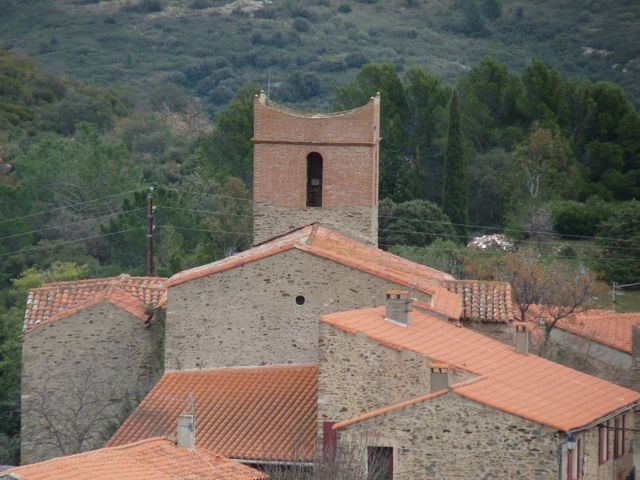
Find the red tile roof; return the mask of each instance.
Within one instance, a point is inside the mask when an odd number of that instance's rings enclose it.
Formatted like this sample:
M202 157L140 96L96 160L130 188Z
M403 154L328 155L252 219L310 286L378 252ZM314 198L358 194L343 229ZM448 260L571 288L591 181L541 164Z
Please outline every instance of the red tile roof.
M469 280L443 280L441 285L449 290L462 295L463 299L463 311L462 320L486 322L510 322L514 319L513 304L510 284L506 282L500 282Z
M286 461L313 461L317 417L317 392L318 366L269 366L271 367L231 368L201 371L178 371L166 373L126 421L107 443L108 447L154 436L174 434L178 415L192 402L196 418L196 444L235 459Z
M591 309L582 311L560 320L556 324L555 328L559 328L629 354L632 354L632 329L633 325L640 325L640 312L621 313L610 310Z
M134 277L124 274L117 277L51 283L39 288L31 289L27 300L27 306L24 319L23 332L27 333L41 325L51 323L74 314L83 309L92 307L104 301L108 301L143 319L148 319L148 307L157 307L166 296L165 278L155 277Z
M448 290L440 286L441 280L455 280L452 276L437 270L405 259L351 238L336 231L318 224L313 224L275 238L247 250L213 263L201 266L181 272L171 277L167 284L168 288L177 285L253 262L288 250L297 249L338 263L406 287L429 294L433 297L433 307L452 318L458 318L463 303L460 296L451 294Z
M398 325L384 320L384 307L372 309L365 309L322 316L322 321L351 333L362 333L383 344L396 348L410 350L428 357L435 363L444 363L480 376L477 381L453 385L452 391L467 398L500 410L564 431L580 429L611 413L640 401L640 393L629 390L560 365L531 354L527 355L517 354L513 348L466 328L458 328L448 322L435 319L414 310L411 314L409 327Z
M143 441L112 448L104 448L69 456L56 458L42 462L10 469L3 474L13 473L23 480L58 480L63 479L86 480L111 480L116 479L139 480L185 480L260 480L269 478L265 474L203 448L193 450L177 447L173 441L162 438L152 438Z

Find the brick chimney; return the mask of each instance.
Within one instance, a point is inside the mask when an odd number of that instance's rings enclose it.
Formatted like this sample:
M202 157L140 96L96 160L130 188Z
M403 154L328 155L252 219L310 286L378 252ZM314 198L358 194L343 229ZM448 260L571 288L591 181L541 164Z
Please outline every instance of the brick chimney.
M515 322L515 348L516 352L525 355L529 354L529 331L527 328L526 323L522 322Z
M411 299L408 292L403 290L389 290L386 294L386 303L385 318L406 326L409 326L409 313L411 310Z
M640 325L632 325L632 367L640 367Z
M432 364L430 368L431 369L430 382L430 392L435 392L443 389L447 389L449 385L448 378L448 365L442 364Z
M178 418L177 429L177 435L176 442L178 447L184 448L192 450L195 449L196 440L195 433L195 416L190 413L181 413Z

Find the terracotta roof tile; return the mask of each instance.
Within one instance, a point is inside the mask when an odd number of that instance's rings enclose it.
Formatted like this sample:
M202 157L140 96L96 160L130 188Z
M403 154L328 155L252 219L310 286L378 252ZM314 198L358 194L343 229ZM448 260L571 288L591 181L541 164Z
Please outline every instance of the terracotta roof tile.
M163 438L152 438L146 440L117 447L99 449L74 455L56 458L42 462L10 469L3 474L13 473L23 480L55 480L64 479L87 480L111 480L116 479L139 480L154 480L158 479L171 480L260 480L269 478L265 474L203 448L192 450L177 447L174 442Z
M309 461L313 459L316 428L318 366L274 366L249 368L230 368L200 371L180 371L166 373L126 421L107 443L107 446L121 445L133 441L154 436L175 434L177 417L192 401L196 417L196 444L235 459L290 461Z
M227 270L289 250L296 249L321 257L406 287L430 294L434 297L434 306L442 313L452 318L458 318L462 300L451 295L445 288L440 286L442 280L455 280L451 276L445 273L400 257L349 237L329 228L317 224L313 224L275 238L222 260L178 273L170 278L167 285L169 287Z
M463 313L462 320L466 320L484 322L508 322L512 321L514 317L511 290L511 285L506 282L499 282L468 280L443 280L441 285L451 291L462 295L463 299Z
M640 312L621 313L610 310L592 309L579 312L571 316L558 321L555 328L559 328L629 354L632 354L632 329L633 325L640 325Z
M349 332L363 333L374 340L425 355L435 363L444 363L480 376L478 381L464 383L452 386L454 392L485 405L565 431L581 428L611 413L640 401L640 393L629 390L552 362L531 354L527 355L517 354L513 348L466 328L459 328L449 323L428 316L416 311L411 312L410 327L403 327L384 320L384 308L365 309L322 316L322 321Z
M52 283L30 290L24 319L23 332L27 333L41 325L51 323L74 314L83 309L92 307L106 300L120 307L141 318L149 318L146 311L148 307L157 307L166 297L166 278L154 277L132 277L128 275L121 275L116 277Z

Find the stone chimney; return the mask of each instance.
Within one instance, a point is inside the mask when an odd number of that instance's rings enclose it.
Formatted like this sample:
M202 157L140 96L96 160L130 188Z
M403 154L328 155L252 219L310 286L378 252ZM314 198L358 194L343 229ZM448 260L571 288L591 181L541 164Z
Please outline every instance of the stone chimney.
M190 413L181 413L178 418L176 443L178 447L189 449L191 450L195 449L196 440L195 425L195 416Z
M636 324L637 325L632 325L632 367L640 367L640 325Z
M389 290L386 294L386 303L385 318L406 326L409 326L409 313L411 310L411 299L408 292L403 290Z
M430 392L435 392L443 389L447 389L449 385L448 378L448 365L442 364L432 364L430 368L431 369L430 384Z
M522 322L515 322L515 348L516 352L525 355L529 354L529 331L527 328L526 323Z

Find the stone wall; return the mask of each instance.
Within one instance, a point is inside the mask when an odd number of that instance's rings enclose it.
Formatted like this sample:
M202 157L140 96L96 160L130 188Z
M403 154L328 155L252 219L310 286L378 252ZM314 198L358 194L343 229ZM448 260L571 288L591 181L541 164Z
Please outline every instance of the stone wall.
M338 445L347 442L353 445L394 447L394 479L445 479L450 480L465 479L529 479L552 480L557 478L557 445L555 432L551 429L468 400L453 393L448 393L432 399L396 410L344 428L339 431Z
M142 320L109 303L105 302L50 324L39 327L24 336L22 348L22 396L21 463L26 464L44 460L52 457L100 447L129 412L152 386L160 373L160 353L158 349L161 326L156 323L146 327Z
M483 335L488 336L500 342L513 347L515 344L515 328L512 323L492 322L482 322L464 321L463 326Z
M443 395L375 417L340 430L340 438L351 456L364 459L366 446L390 446L394 448L395 478L500 479L505 478L558 479L558 442L567 438L551 428L466 399L450 391ZM430 359L406 350L398 350L372 340L364 335L345 332L331 325L321 323L319 345L320 374L319 378L317 456L323 451L322 439L324 422L338 422L354 418L374 410L424 395L430 391ZM609 436L610 459L602 465L598 465L598 426L576 434L584 448L584 479L625 479L632 467L632 439L639 437L633 431L637 422L634 411L625 414L625 455L614 459L614 435L612 429ZM472 375L464 371L449 371L449 385L472 379ZM562 478L566 480L568 458L565 444L562 450ZM574 461L577 467L578 456L575 451ZM608 424L613 430L614 418ZM352 452L362 448L361 454Z
M318 400L319 404L319 423L347 420L372 410L424 395L430 392L430 367L432 360L426 357L404 349L396 349L384 346L362 334L350 334L324 322L320 324L319 352L320 368ZM472 374L459 370L449 370L449 385L474 378Z
M597 426L586 431L577 433L575 439L580 439L584 446L584 457L583 461L584 475L584 479L603 480L613 479L618 480L625 480L633 467L633 460L632 439L634 435L633 429L636 429L636 415L633 411L625 413L625 429L624 454L618 458L614 458L614 418L609 419L609 459L601 465L599 463L598 451L599 439L599 430ZM563 473L566 477L566 461L564 464ZM621 425L622 414L618 416ZM575 462L579 461L576 453Z
M166 368L175 370L232 366L257 366L269 364L314 364L318 362L319 315L365 307L384 305L386 291L400 286L328 260L294 249L219 273L170 287L168 292L167 329L165 354ZM429 296L416 295L421 301L430 302ZM305 302L299 305L296 300Z
M348 235L362 242L377 245L378 217L378 209L365 206L357 206L337 208L322 208L312 207L300 209L276 206L266 203L255 202L253 206L254 224L254 244L259 243L302 226L317 222Z

